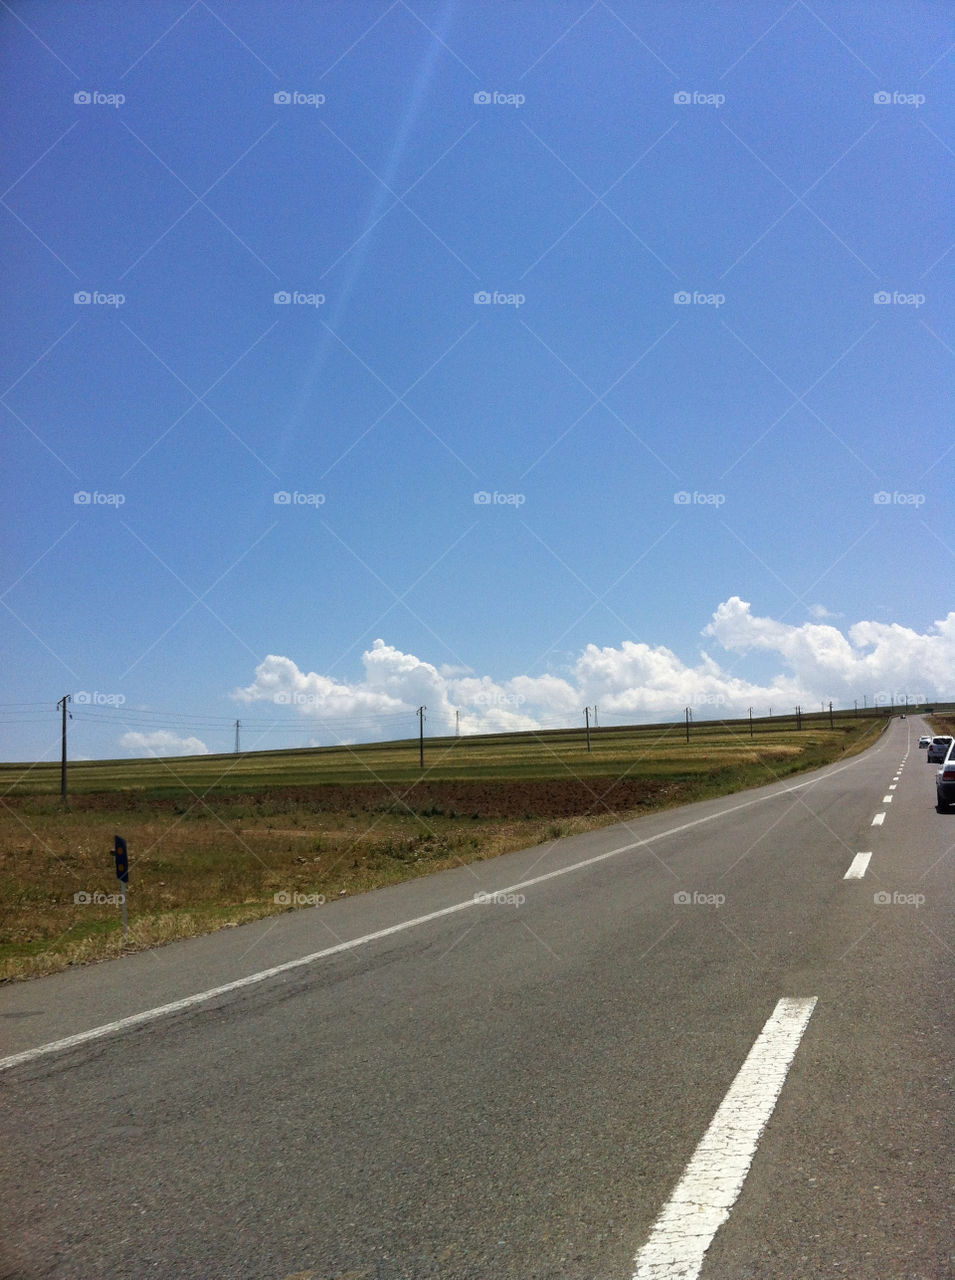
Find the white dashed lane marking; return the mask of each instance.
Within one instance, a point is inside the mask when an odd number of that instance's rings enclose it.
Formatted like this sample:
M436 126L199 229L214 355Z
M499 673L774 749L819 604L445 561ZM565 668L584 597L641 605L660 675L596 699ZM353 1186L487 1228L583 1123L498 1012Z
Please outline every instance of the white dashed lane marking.
M882 812L875 815L872 821L872 826L879 826L883 824L886 816L884 812Z
M739 1071L636 1259L633 1280L696 1280L716 1232L728 1218L750 1168L761 1135L775 1107L794 1056L816 1004L816 997L780 999Z
M871 851L857 853L844 876L846 880L863 878L872 855Z

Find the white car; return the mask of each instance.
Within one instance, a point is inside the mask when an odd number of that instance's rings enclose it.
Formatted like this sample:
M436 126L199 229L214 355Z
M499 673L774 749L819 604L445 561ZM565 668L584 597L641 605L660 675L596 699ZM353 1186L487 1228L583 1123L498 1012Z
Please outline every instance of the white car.
M955 803L955 740L949 747L948 753L941 768L937 772L936 782L937 792L937 805L940 811Z
M918 747L921 749L927 748L930 744L931 740L931 736L926 735L919 738Z

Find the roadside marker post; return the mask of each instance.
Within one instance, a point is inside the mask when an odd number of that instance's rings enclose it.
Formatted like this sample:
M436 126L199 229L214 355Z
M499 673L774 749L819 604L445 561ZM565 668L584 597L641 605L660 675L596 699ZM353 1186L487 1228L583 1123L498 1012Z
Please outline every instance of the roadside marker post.
M114 853L117 879L121 882L122 888L121 898L123 931L124 935L124 943L128 941L127 896L128 890L128 856L127 841L117 834L114 838Z

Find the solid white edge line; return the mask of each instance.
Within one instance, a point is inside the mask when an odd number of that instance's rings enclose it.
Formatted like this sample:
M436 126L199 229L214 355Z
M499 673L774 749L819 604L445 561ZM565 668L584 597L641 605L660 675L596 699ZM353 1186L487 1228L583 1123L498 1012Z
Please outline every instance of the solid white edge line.
M692 1280L699 1275L705 1254L720 1227L727 1220L751 1166L760 1137L774 1109L792 1061L815 1006L817 997L780 999L740 1069L634 1263L633 1280Z
M843 878L846 880L863 878L872 855L871 851L856 853L853 860Z
M208 990L0 1059L0 1071L131 1028L161 1017L179 1012L317 961L479 905L476 900L472 898L272 967ZM597 864L608 859L775 798L815 785L856 764L861 756L833 770L822 778L812 779L730 807L608 851L564 868L555 870L502 889L481 891L487 896L515 892Z
M875 814L871 824L873 826L879 826L883 824L886 816L885 812Z

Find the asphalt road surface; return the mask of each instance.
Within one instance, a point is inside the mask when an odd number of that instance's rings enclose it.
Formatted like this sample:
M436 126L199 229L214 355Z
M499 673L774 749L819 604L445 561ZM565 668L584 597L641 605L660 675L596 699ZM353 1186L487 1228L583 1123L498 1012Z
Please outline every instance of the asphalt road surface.
M926 724L897 718L870 751L811 775L642 819L404 885L1 990L0 1274L6 1277L247 1277L260 1280L692 1280L932 1279L955 1276L955 1127L952 1107L955 814L935 811L934 772L916 743Z

